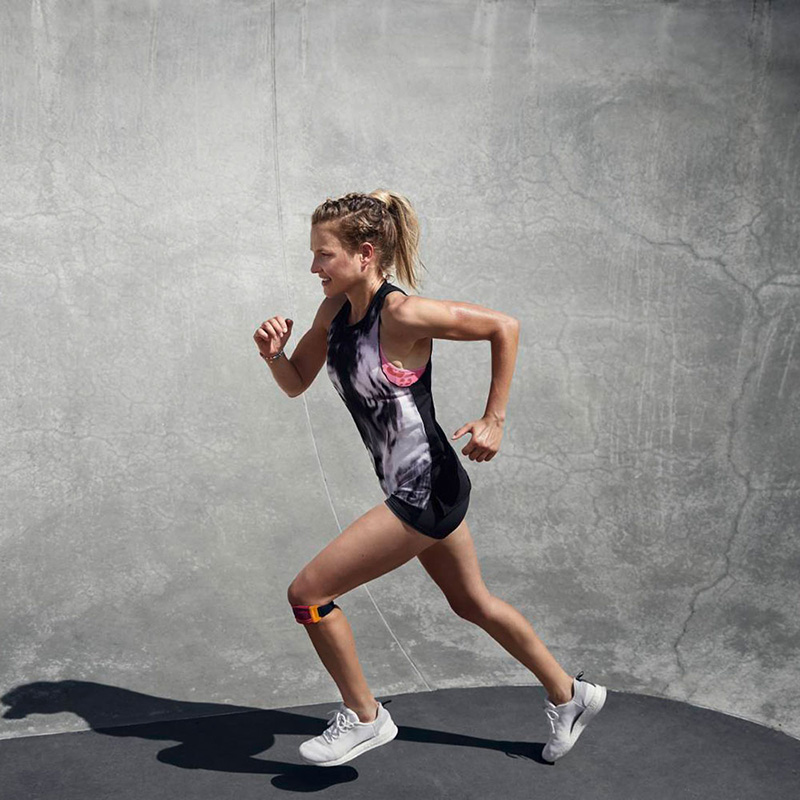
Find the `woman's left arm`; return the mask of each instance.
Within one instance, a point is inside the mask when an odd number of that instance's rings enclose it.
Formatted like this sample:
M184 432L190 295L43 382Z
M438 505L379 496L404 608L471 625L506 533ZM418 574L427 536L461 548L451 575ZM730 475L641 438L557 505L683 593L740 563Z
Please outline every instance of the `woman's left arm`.
M477 305L463 302L438 300L411 295L395 306L395 323L416 340L427 337L456 340L487 340L491 342L492 376L489 396L483 417L465 424L451 438L456 439L471 431L472 437L461 453L479 462L491 460L499 449L505 422L505 414L518 347L520 323L517 318Z

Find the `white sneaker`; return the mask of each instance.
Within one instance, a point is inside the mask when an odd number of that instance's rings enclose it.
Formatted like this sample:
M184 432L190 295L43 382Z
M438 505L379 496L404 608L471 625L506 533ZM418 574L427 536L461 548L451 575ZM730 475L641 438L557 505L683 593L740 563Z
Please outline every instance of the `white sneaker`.
M342 703L328 715L328 727L322 734L301 744L299 750L301 758L308 763L320 766L336 766L349 761L369 750L389 742L397 736L398 729L387 710L378 701L378 711L376 719L372 722L362 723L355 712Z
M573 678L574 697L567 702L556 706L545 696L544 707L550 723L551 735L542 752L542 756L545 760L553 762L564 755L571 749L586 726L602 709L606 699L607 691L605 687L582 680L583 670Z

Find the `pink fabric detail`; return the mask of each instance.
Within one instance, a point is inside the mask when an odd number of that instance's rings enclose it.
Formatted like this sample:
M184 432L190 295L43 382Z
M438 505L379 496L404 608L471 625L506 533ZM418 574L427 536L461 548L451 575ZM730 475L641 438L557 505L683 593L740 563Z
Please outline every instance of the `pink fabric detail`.
M392 384L403 386L407 386L416 382L425 371L426 366L413 370L408 370L397 367L386 359L381 345L380 352L383 372Z

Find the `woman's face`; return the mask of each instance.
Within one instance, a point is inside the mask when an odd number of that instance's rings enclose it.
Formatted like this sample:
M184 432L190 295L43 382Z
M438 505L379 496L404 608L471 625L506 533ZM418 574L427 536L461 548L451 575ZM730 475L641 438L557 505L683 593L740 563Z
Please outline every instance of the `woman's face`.
M360 253L348 254L340 241L333 232L329 224L323 223L311 226L310 248L314 254L311 270L312 274L317 274L322 282L323 289L326 295L335 295L339 294L347 289L362 276L362 259ZM362 247L371 248L368 244Z

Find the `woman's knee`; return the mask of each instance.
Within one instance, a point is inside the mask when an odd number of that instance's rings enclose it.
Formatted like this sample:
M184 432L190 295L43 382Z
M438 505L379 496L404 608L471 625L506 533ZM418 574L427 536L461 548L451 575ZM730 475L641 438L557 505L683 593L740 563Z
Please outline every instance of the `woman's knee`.
M451 608L459 617L476 624L486 620L490 616L492 607L493 595L488 593L475 596L462 596L452 599L448 599Z
M309 605L328 601L334 598L329 597L322 597L320 594L321 588L308 572L303 570L296 576L287 589L287 599L290 605Z

